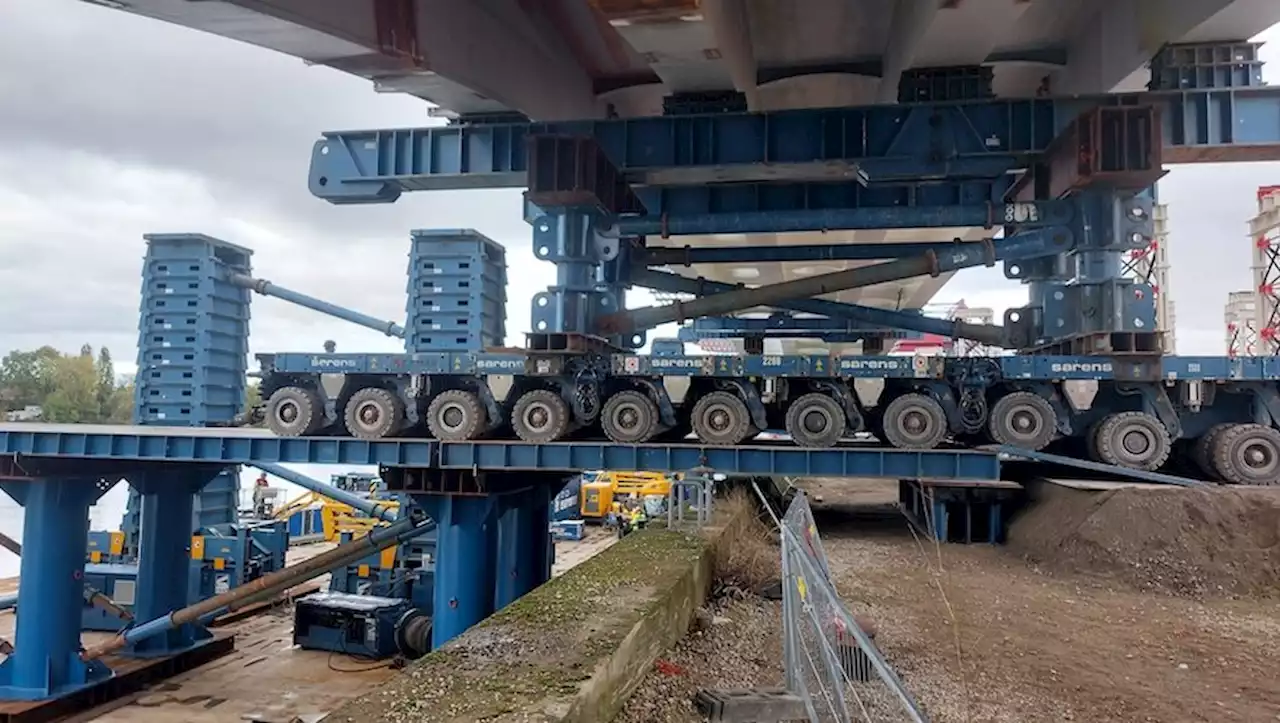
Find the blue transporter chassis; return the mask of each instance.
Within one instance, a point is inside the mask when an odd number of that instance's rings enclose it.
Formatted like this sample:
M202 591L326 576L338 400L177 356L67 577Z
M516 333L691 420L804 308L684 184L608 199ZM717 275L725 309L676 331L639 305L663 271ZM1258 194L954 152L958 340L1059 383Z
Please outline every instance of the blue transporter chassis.
M1105 464L1152 472L1172 462L1194 462L1197 474L1236 484L1275 484L1280 478L1280 361L1265 358L1033 355L994 357L807 356L791 355L687 356L556 350L491 353L355 354L279 354L262 356L265 422L278 435L356 436L361 438L426 437L457 443L506 438L544 445L566 439L607 439L620 445L683 440L691 433L705 446L748 449L761 430L783 430L801 448L825 449L867 432L894 449L928 450L951 444L966 448L995 443L1035 451L1051 449ZM352 423L371 409L384 424ZM311 415L298 423L298 408Z

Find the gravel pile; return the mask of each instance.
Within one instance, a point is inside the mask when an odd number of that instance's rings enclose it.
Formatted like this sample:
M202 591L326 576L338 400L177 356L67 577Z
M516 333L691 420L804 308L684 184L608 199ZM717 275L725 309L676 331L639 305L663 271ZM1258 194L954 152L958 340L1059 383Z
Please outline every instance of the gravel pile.
M781 603L752 596L728 596L712 602L700 611L693 630L671 651L660 658L630 699L615 723L695 723L704 720L692 701L700 688L748 688L781 686L783 681L781 625Z
M1084 572L1118 579L1138 588L1188 596L1225 595L1237 596L1276 595L1280 586L1280 491L1273 488L1183 489L1123 488L1100 493L1074 490L1045 484L1036 503L1016 519L1009 532L1009 549L1053 571Z

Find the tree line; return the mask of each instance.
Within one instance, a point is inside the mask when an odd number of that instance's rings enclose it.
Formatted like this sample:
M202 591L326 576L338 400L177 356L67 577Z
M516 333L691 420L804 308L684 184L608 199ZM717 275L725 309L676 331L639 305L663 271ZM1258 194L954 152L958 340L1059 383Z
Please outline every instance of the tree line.
M65 423L128 424L132 422L134 405L134 388L132 379L118 379L109 349L102 346L95 355L93 347L85 343L77 354L66 354L50 346L28 351L13 350L0 360L0 412L12 412L39 407L38 422ZM259 403L256 384L248 386L246 407Z
M34 407L40 408L39 421L63 423L127 423L131 421L133 405L133 383L118 383L110 351L104 346L95 354L92 346L86 344L75 354L65 354L48 345L32 351L12 351L0 360L0 406L7 412Z

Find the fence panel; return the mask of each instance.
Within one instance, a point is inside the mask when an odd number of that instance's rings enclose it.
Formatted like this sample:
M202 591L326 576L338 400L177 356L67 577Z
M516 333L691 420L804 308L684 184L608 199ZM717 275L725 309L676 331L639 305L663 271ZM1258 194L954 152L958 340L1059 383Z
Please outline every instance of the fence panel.
M783 615L784 660L787 688L805 700L812 723L846 723L850 721L909 721L923 723L928 720L874 644L842 602L832 582L829 564L806 495L798 491L782 520Z

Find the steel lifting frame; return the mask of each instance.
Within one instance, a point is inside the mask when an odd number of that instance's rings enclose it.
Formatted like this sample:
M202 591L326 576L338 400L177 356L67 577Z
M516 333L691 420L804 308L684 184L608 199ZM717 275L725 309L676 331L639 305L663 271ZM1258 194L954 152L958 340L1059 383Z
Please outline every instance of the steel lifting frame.
M626 177L656 187L760 181L846 181L860 170L875 184L899 179L909 183L924 178L996 178L1041 155L1077 116L1096 107L1156 106L1163 121L1167 161L1175 163L1280 160L1280 128L1275 123L1280 89L1256 87L1225 90L1209 88L1063 99L993 100L739 114L659 117L538 124L496 124L326 133L313 150L309 187L319 197L337 203L394 202L403 191L525 186L528 164L526 137L546 134L594 137ZM726 213L785 209L754 209L748 193L739 206L720 210ZM648 208L649 213L659 215L665 208ZM789 210L816 210L792 204ZM827 208L851 208L840 203Z
M867 259L875 247L807 248L802 250L646 248L632 236L951 226L1002 228L1008 244L1038 229L1066 226L1086 230L1069 250L1007 259L1006 275L1029 282L1033 302L1006 319L1005 328L965 329L982 342L1061 352L1159 351L1149 286L1121 281L1120 256L1136 247L1136 236L1151 237L1146 219L1127 219L1116 212L1159 177L1164 161L1253 160L1280 156L1280 130L1274 123L1280 91L1246 85L1226 91L1201 85L1194 89L1080 99L990 100L758 114L723 114L548 124L494 125L327 134L313 154L311 190L334 203L393 202L403 190L530 185L525 214L535 228L535 254L558 263L560 284L535 300L534 330L607 335L620 346L639 346L643 329L666 320L729 312L726 295L687 306L620 314L621 290L631 284L680 293L730 292L731 286L698 283L646 267L749 259L758 262L812 258ZM956 336L955 325L896 312L813 300L775 305L842 321ZM803 285L736 295L737 302L771 303L834 280L807 280ZM856 287L873 272L858 270L836 278L826 291ZM1211 115L1232 120L1229 125L1200 123ZM934 251L939 247L922 245L888 252ZM1029 169L1017 182L1007 171ZM595 155L580 137L594 137Z

